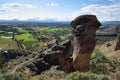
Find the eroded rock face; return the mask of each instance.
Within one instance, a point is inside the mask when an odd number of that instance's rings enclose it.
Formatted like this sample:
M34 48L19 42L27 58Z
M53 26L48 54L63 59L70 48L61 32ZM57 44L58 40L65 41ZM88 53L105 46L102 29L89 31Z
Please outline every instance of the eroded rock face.
M118 36L111 46L110 45L110 49L112 50L112 52L120 50L120 36Z
M120 36L119 36L116 41L115 51L120 50Z
M74 19L71 23L71 25L73 29L74 44L74 48L73 55L72 54L73 61L72 63L74 71L80 71L84 72L89 70L89 66L91 55L95 47L96 42L96 38L95 33L97 29L98 29L101 24L100 23L97 19L95 15L81 15L83 16L79 16Z
M52 47L48 49L42 53L42 56L45 62L49 63L52 67L52 65L56 65L60 66L61 70L66 71L64 72L68 72L69 71L71 66L70 67L69 59L68 61L70 54L69 54L71 51L70 52L71 48L71 41L67 40L59 44L54 44L50 46Z

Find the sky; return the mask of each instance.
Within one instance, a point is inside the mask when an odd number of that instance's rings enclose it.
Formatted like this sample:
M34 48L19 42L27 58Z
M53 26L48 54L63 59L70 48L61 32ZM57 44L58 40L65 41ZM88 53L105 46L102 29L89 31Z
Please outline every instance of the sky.
M0 0L0 20L9 20L13 19L26 20L30 19L39 20L47 20L68 21L72 20L76 17L80 15L89 14L96 15L98 19L98 20L103 21L120 21L120 0Z

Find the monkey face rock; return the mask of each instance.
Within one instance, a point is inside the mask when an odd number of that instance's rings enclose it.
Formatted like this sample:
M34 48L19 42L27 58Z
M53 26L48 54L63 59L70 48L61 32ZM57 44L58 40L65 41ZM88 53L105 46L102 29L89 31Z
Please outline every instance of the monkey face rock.
M75 71L80 71L84 72L89 70L90 61L91 57L91 55L95 47L96 42L96 38L95 33L97 29L98 29L101 24L98 20L95 15L83 15L76 17L71 23L71 25L73 29L74 44L74 48L72 56L73 61L72 63L74 72Z
M71 22L71 24L72 28L80 33L85 33L85 34L90 33L94 33L97 31L95 30L99 28L100 25L101 27L101 24L98 20L95 15L82 15L77 17Z

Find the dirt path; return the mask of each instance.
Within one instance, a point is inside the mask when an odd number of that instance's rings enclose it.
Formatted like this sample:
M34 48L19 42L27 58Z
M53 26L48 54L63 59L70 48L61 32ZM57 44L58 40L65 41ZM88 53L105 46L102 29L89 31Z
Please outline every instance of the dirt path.
M32 61L38 57L39 56L34 56L36 57L32 58L27 61L20 63L14 67L8 70L10 73L14 73L18 67L21 67L27 63L31 61Z

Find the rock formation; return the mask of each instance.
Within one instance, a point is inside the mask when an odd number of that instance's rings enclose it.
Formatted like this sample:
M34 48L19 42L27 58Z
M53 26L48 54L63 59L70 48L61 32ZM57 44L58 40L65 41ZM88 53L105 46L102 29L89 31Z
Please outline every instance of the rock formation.
M68 40L64 42L60 43L59 44L57 40L54 40L49 43L48 44L47 48L49 48L43 52L41 56L42 56L43 60L51 66L54 65L58 65L60 68L62 70L68 73L68 72L75 71L80 71L84 72L89 70L90 61L91 57L91 55L95 47L96 42L96 38L95 33L97 29L98 29L101 24L100 23L97 19L95 15L81 15L83 16L79 16L72 21L71 24L71 25L73 29L73 35L74 39L73 44L74 44L73 48L74 46L73 55L72 52L71 45L71 41Z
M64 72L69 72L69 71L71 68L69 61L70 54L71 50L71 41L67 40L63 42L58 44L58 41L54 40L49 43L48 44L48 49L43 52L41 57L43 57L44 61L48 63L50 64L48 65L52 65L50 66L55 65L56 65L60 66L61 70L66 71Z
M114 51L120 50L120 37L119 35L114 44Z
M74 71L80 71L84 72L89 70L91 55L95 47L96 42L96 38L95 33L97 29L98 29L101 24L100 23L97 19L95 15L81 15L83 16L79 16L74 19L71 23L71 25L73 29L74 45L74 49L72 57L73 60L72 65Z

